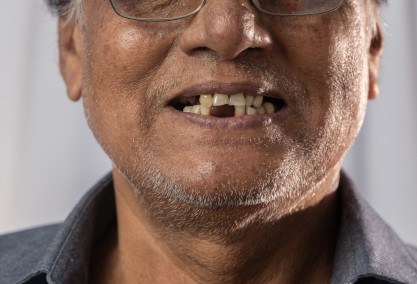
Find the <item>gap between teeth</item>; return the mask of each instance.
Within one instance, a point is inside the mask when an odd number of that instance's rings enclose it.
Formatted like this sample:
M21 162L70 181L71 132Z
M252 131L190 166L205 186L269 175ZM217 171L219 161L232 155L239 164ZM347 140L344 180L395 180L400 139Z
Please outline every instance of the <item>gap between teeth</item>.
M213 106L215 107L226 106L224 105L234 106L234 116L252 115L261 114L273 114L275 111L275 106L270 102L263 102L263 96L252 96L241 93L236 94L232 95L218 94L217 93L213 95L200 95L199 98L193 97L181 98L180 102L185 104L188 103L193 105L191 106L186 106L183 108L183 112L205 115L211 115L210 110ZM199 104L195 104L198 100Z

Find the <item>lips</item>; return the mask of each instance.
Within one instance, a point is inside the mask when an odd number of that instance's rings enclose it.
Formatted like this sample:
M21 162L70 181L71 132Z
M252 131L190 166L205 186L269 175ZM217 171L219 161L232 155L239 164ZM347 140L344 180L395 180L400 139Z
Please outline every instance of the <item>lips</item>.
M260 85L248 83L229 83L227 84L215 82L211 82L203 84L197 85L178 93L169 101L168 105L179 111L186 113L192 113L198 115L212 116L224 118L229 117L235 117L261 115L271 115L282 110L286 106L286 102L284 101L279 93L268 89Z
M264 127L272 122L281 120L286 113L287 104L280 92L275 89L265 87L259 84L248 82L233 83L211 82L201 84L192 86L174 94L166 103L171 115L175 116L176 121L190 122L205 128L218 129L240 129Z

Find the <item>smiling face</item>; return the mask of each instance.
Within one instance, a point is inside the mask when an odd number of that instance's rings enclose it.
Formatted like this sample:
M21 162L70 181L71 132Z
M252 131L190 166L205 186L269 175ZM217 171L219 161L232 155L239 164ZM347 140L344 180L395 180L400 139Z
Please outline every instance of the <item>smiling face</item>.
M152 23L129 20L118 16L106 0L93 0L84 2L84 19L81 27L67 26L61 30L61 67L72 100L82 96L89 125L97 139L117 167L135 187L139 196L146 199L164 201L170 204L181 201L200 207L235 206L257 204L302 197L314 193L314 189L333 170L338 168L344 155L356 136L362 123L368 98L376 95L376 77L380 46L380 36L373 36L376 26L376 7L366 1L347 0L337 12L322 15L299 17L281 17L268 15L259 11L248 1L208 1L196 16L175 21ZM230 95L242 93L246 96L263 96L264 100L283 105L272 114L223 118L182 112L177 101L214 93Z

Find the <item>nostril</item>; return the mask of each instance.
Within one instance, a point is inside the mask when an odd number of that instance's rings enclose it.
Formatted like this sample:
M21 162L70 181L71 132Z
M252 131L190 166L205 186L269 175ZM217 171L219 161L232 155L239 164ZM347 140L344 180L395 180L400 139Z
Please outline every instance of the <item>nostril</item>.
M203 54L209 52L215 54L217 58L224 60L231 60L248 50L263 50L261 51L269 50L273 42L269 29L261 25L261 23L256 17L257 13L254 9L245 5L237 7L234 1L214 1L206 4L204 8L199 12L181 34L178 43L179 48L187 55Z
M193 56L201 54L214 53L212 50L206 47L198 47L191 49L187 51L187 54L191 56Z

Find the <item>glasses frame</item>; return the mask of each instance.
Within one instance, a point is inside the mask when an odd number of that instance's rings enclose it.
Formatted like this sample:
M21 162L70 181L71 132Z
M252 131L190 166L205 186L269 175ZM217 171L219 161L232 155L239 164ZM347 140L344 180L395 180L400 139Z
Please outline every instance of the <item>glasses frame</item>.
M121 17L131 20L151 22L163 22L172 21L185 18L197 14L204 6L207 0L200 0L200 5L193 11L187 14L181 16L166 18L146 18L130 16L126 15L119 10L114 3L113 0L109 0L110 4L112 7L115 13ZM332 9L317 13L298 13L294 14L286 13L275 13L264 10L260 5L258 0L251 0L252 4L260 11L267 14L276 16L291 17L309 16L320 15L329 13L333 12L337 10L341 7L345 0L339 0L336 6Z

